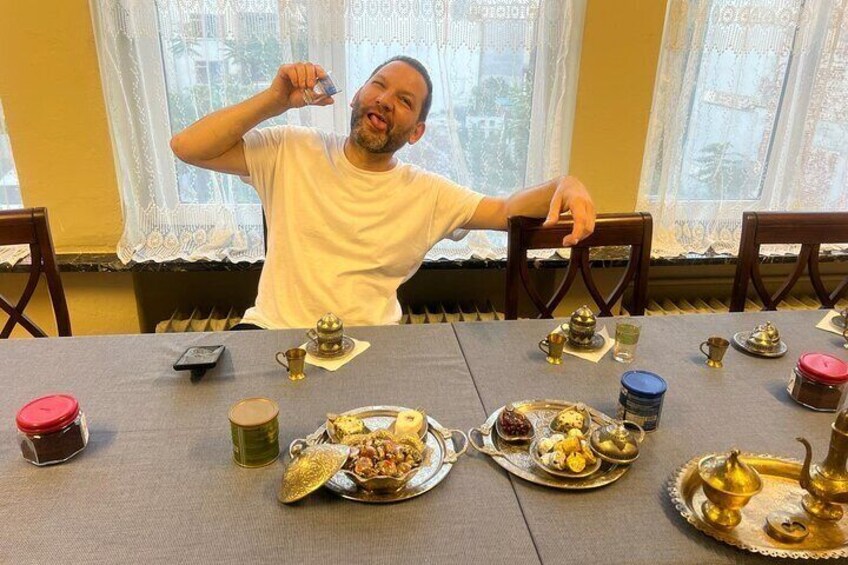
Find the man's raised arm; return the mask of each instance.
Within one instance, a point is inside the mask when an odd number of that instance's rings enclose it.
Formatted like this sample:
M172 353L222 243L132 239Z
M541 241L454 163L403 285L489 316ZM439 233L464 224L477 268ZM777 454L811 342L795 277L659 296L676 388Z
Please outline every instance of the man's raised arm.
M281 114L291 109L305 106L304 90L314 88L317 79L327 75L320 66L309 63L299 63L281 66L270 87L245 101L214 112L197 121L172 137L170 145L175 155L184 162L206 169L245 176L249 174L245 158L243 136L261 122ZM332 104L334 100L326 95L313 100L311 104L324 106Z

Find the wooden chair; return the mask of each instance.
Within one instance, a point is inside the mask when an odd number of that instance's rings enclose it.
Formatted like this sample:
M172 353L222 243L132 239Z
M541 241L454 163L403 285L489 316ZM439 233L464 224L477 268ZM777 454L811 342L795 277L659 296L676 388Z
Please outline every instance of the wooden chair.
M773 311L780 302L785 299L806 269L816 294L823 308L832 308L848 288L848 276L831 293L824 287L819 269L819 253L821 244L832 243L848 243L848 212L820 213L743 212L742 232L732 293L730 312L744 312L749 280L764 304L763 311ZM760 247L764 244L801 244L801 249L794 270L775 293L770 293L765 287L759 269Z
M0 294L0 309L10 316L0 332L0 339L8 338L16 325L20 325L35 337L47 337L46 333L27 316L23 313L32 297L39 282L41 273L45 275L58 330L59 336L71 336L71 327L66 300L58 269L45 207L9 211L0 211L0 245L29 245L31 262L28 280L19 300L14 304Z
M573 220L562 221L551 227L542 227L543 220L524 217L509 218L509 236L507 266L505 312L506 319L513 320L518 317L519 282L523 287L538 310L538 318L552 318L554 310L571 287L579 272L588 290L599 309L599 316L613 316L612 309L630 283L634 283L633 297L629 310L632 315L643 315L647 304L647 285L652 233L652 217L647 213L631 213L627 214L600 214L597 218L594 233L571 249L571 256L565 276L549 301L544 300L530 280L527 256L527 250L538 249L560 248L564 237L572 232ZM589 254L591 247L630 246L629 261L625 272L612 292L605 298L592 278Z

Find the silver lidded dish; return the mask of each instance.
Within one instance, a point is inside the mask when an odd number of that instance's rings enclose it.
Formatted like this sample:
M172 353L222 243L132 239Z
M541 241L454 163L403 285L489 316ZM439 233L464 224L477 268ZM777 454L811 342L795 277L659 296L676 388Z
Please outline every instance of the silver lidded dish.
M572 313L567 325L563 325L562 330L567 336L569 345L573 347L587 349L595 349L597 344L596 334L597 320L594 314L587 305L583 305ZM601 338L603 340L602 336L597 336Z
M777 327L769 321L764 324L759 325L749 332L737 332L733 337L732 342L737 349L762 357L781 357L788 351L788 347L781 339L779 331Z

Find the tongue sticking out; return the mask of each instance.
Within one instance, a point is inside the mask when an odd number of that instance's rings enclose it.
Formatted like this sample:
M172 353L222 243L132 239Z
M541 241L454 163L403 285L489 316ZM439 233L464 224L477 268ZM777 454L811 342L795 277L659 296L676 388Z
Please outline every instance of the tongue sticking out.
M380 131L384 131L387 129L387 125L385 121L384 121L375 114L369 112L368 118L372 126L376 129Z

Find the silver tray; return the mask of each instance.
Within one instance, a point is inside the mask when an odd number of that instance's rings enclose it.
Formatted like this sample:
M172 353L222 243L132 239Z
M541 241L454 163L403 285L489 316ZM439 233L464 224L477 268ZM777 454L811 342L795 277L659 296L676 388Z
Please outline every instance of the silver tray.
M629 470L630 465L616 465L604 461L596 473L582 478L558 478L539 468L533 461L526 444L520 445L512 444L501 439L494 431L494 427L501 410L505 407L500 407L491 414L482 426L469 430L468 435L469 443L478 451L490 456L499 465L511 474L536 484L564 490L584 490L598 488L615 482ZM533 425L536 433L541 435L549 433L549 424L561 410L574 406L579 403L560 400L536 399L510 403L525 414ZM601 412L587 406L594 425L603 425L615 422L612 418ZM475 432L483 439L483 445L477 445L472 439Z
M807 516L800 501L804 492L798 484L802 468L800 461L765 455L743 454L741 458L758 471L763 482L763 490L752 498L742 510L742 522L730 531L715 527L704 519L701 504L706 499L697 467L703 456L696 456L678 469L670 478L667 485L669 497L677 510L689 524L705 534L729 545L751 552L774 557L802 559L822 559L848 557L848 521L828 522L813 519L809 520L810 535L804 540L793 544L777 541L768 535L765 526L766 517L774 511L783 511L792 515Z
M342 336L342 348L337 352L331 354L320 352L317 342L311 340L306 344L306 349L309 354L319 359L337 359L342 358L351 353L355 346L355 344L351 338L347 336Z
M844 330L846 327L846 319L841 315L837 315L830 319L832 325L841 330Z
M372 493L361 489L341 471L326 483L325 487L346 499L369 503L392 503L407 500L423 494L438 485L447 475L460 456L467 450L468 442L466 435L460 430L443 428L438 422L428 415L427 419L428 427L424 441L431 451L429 460L401 490L389 493ZM369 406L348 411L341 414L360 417L371 430L388 428L395 420L398 413L410 408L392 406ZM330 442L325 423L305 439L307 445L313 445ZM462 437L463 443L460 449L453 438L455 434Z
M784 341L780 341L778 349L772 352L765 352L751 348L747 345L747 340L751 332L747 331L736 332L731 341L735 348L751 355L766 358L777 358L781 357L787 353L788 347Z

